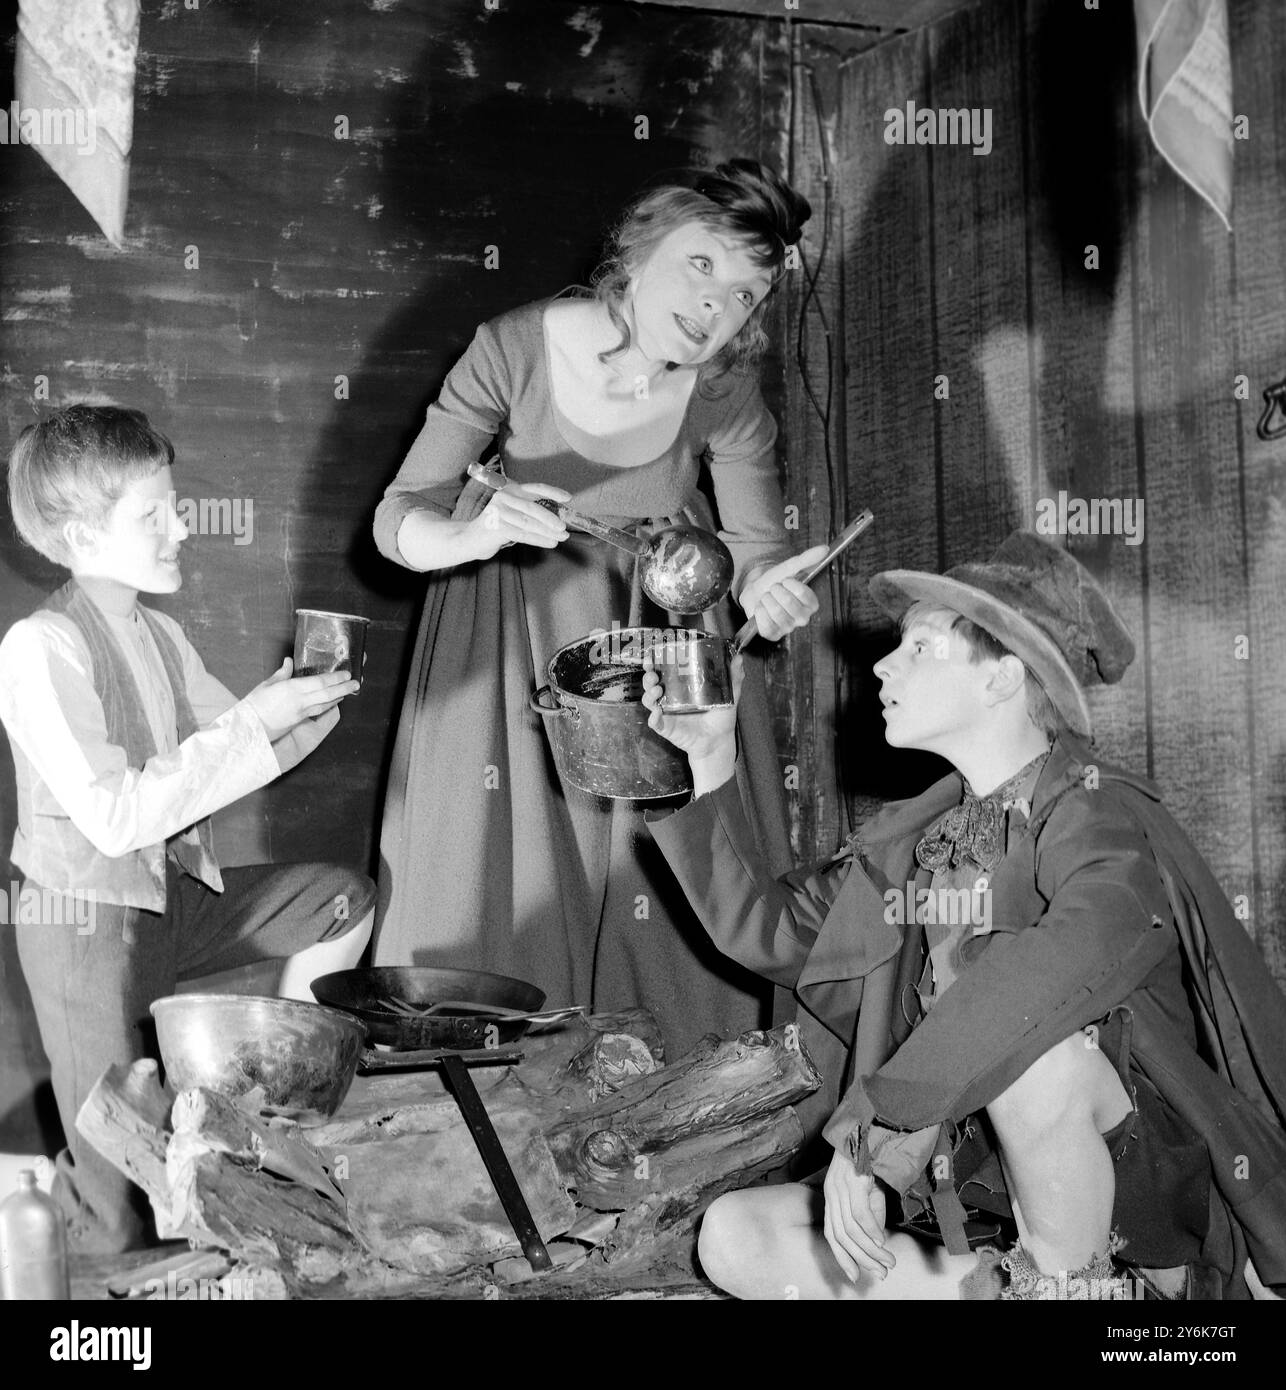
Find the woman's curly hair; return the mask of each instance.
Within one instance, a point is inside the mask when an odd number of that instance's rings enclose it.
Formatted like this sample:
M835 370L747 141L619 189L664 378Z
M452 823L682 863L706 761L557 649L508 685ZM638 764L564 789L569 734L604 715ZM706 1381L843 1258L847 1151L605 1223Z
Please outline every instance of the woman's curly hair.
M754 264L771 272L775 284L785 262L788 248L797 243L812 210L808 201L768 168L751 159L734 158L709 171L694 171L685 183L668 184L648 192L630 206L609 240L607 254L591 279L595 297L604 304L622 339L618 345L599 356L604 360L627 350L631 342L630 330L620 310L631 279L663 238L685 223L694 222L744 242ZM756 306L739 332L700 369L702 381L714 380L731 371L747 373L761 358L768 342L762 324L768 295Z

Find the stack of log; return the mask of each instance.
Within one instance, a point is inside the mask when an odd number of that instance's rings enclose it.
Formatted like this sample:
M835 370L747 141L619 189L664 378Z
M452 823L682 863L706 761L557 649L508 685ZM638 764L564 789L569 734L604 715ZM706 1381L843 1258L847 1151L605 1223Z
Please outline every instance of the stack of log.
M162 1238L181 1238L227 1254L255 1290L293 1297L494 1295L527 1279L572 1288L691 1254L699 1214L717 1196L785 1165L804 1137L792 1105L821 1084L793 1025L725 1040L711 1034L684 1057L666 1067L656 1023L643 1009L581 1019L523 1040L520 1064L472 1071L556 1269L533 1277L457 1106L434 1071L360 1076L334 1119L310 1127L249 1113L227 1098L199 1088L172 1096L161 1087L155 1063L142 1061L106 1072L78 1116L79 1131L148 1194Z

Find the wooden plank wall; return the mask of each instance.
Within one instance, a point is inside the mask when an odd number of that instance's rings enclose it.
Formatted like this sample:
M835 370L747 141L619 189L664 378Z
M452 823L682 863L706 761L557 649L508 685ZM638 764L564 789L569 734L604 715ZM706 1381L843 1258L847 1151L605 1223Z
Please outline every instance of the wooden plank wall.
M1278 978L1286 984L1286 628L1280 599L1286 570L1286 439L1265 444L1254 433L1263 389L1286 373L1286 22L1272 0L1229 0L1235 112L1248 118L1248 138L1236 142L1234 235L1154 150L1137 106L1131 7L1086 8L1053 0L994 0L843 61L835 108L844 234L841 281L847 365L847 490L853 505L872 505L878 518L847 591L846 648L854 673L845 791L851 803L923 786L939 768L885 755L868 667L893 635L865 594L865 577L884 566L941 567L990 551L1014 526L1034 527L1038 500L1058 496L1136 498L1144 503L1144 543L1130 546L1122 536L1070 538L1067 544L1104 582L1136 636L1139 656L1121 686L1095 692L1093 702L1103 752L1153 776L1233 900L1245 895L1253 934ZM989 108L994 142L985 158L961 146L887 145L883 113L911 101L921 108ZM813 637L814 718L832 681L826 633ZM840 818L816 816L817 852L833 848ZM936 377L948 379L949 399L934 399ZM1245 374L1250 399L1236 398L1236 377Z
M483 319L587 278L620 207L655 174L748 152L781 163L788 91L784 25L765 21L556 0L507 0L494 11L473 0L312 0L307 4L228 0L196 9L152 0L144 5L126 247L115 252L33 149L5 146L0 159L0 287L4 308L0 422L6 442L48 406L83 400L137 405L176 441L178 496L253 502L253 541L199 534L186 543L184 589L162 604L182 622L213 671L238 694L262 679L288 650L295 604L361 612L373 618L365 687L325 746L294 773L224 814L215 830L224 863L333 857L372 868L383 775L423 582L378 557L369 536L371 514L447 371ZM9 932L0 932L0 1135L31 1125L26 1096L39 1051ZM7 523L0 532L0 631L31 610L58 580L17 543ZM7 853L14 825L12 771L0 767L0 856ZM11 101L12 7L0 94ZM48 402L36 399L36 377L49 378ZM484 268L486 247L498 248L499 268Z

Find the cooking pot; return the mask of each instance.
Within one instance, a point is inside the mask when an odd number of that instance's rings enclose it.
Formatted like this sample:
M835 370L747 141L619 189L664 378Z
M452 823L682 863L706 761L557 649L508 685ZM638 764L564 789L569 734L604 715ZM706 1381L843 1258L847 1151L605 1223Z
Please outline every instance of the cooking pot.
M704 636L699 630L646 627L617 627L610 631L591 635L564 646L553 655L547 665L548 683L531 696L531 707L543 718L557 767L566 782L592 795L625 800L652 800L679 796L692 788L686 755L648 727L649 710L641 703L644 657L667 632L690 633L693 637Z

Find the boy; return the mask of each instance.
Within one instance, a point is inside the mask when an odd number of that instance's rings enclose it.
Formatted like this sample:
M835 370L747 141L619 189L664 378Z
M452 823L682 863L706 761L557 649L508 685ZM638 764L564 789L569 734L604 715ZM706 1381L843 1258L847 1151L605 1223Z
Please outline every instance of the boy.
M8 733L16 769L18 821L11 858L25 879L17 945L50 1066L67 1149L59 1156L53 1194L68 1215L71 1248L106 1253L145 1243L149 1221L139 1191L76 1133L75 1115L104 1068L146 1055L150 1002L174 992L177 980L270 958L288 958L279 987L283 996L312 1000L308 983L323 973L356 965L370 934L375 889L368 877L324 864L218 869L207 817L300 762L338 722L338 702L359 687L345 672L290 679L290 661L239 702L213 677L172 619L137 603L139 593L171 593L182 585L177 553L187 532L175 512L171 476L174 448L138 411L75 404L24 430L10 456L9 495L14 524L25 542L70 571L73 578L0 641L0 717Z
M1121 1266L1163 1297L1247 1297L1248 1288L1286 1284L1286 1007L1209 871L1144 780L1094 759L1083 684L1117 681L1134 655L1130 636L1095 581L1068 552L1019 531L986 563L963 565L942 576L892 570L871 581L874 599L903 626L900 645L876 665L888 743L940 753L957 770L918 797L889 805L832 862L776 882L764 870L736 792L733 713L665 716L659 675L645 677L652 726L688 751L695 799L651 829L712 937L732 957L795 990L804 1008L849 1047L848 1089L823 1133L835 1149L821 1193L803 1183L730 1193L711 1206L701 1230L701 1261L713 1280L743 1297L882 1298L986 1296L997 1253L971 1256L963 1203L1015 1222L1019 1241L1003 1258L1008 1298L1129 1297ZM940 1233L946 1251L886 1230L887 1193L898 1195L903 1225Z

